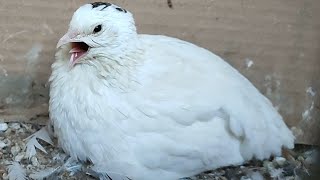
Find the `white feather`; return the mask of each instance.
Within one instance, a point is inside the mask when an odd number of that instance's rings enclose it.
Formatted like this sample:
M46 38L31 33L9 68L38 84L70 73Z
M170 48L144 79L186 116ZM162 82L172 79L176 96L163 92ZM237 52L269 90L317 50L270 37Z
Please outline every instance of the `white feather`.
M12 164L11 164L7 167L8 171L8 176L6 177L10 180L24 180L28 179L26 177L26 170L17 162L12 162Z
M66 171L70 172L70 176L71 176L80 170L82 166L80 163L72 158L70 158L66 160L66 162L60 166L47 168L39 171L34 172L29 175L30 178L38 180L44 179L50 177L54 177L61 173Z
M52 145L53 145L53 143L47 130L45 126L38 131L27 138L25 139L29 142L26 143L26 153L29 158L29 159L36 154L36 147L45 153L47 153L45 149L44 149L42 145L40 145L37 139L40 139Z
M100 166L101 167L94 166L89 170L94 172L91 173L95 174L95 176L99 177L100 180L130 180L129 178L122 174L115 172L113 172L107 171Z
M270 172L270 177L274 179L280 180L284 179L282 178L283 176L283 172L284 172L282 168L278 168L280 169L272 169Z
M56 60L52 67L50 94L50 117L60 144L66 152L75 158L82 160L90 159L95 165L106 172L115 172L131 179L147 180L158 177L164 180L171 180L194 175L204 171L224 166L240 164L254 157L261 159L268 158L271 154L280 155L282 147L293 148L294 137L268 99L261 94L246 78L219 57L208 51L190 43L177 39L164 36L146 35L137 35L131 14L116 11L109 7L102 11L94 9L89 5L85 5L76 11L72 19L69 31L76 32L76 28L82 28L78 36L86 43L92 47L84 57L71 70L68 62L70 58L70 44L61 47L56 54ZM105 30L98 34L90 34L92 27L101 22Z

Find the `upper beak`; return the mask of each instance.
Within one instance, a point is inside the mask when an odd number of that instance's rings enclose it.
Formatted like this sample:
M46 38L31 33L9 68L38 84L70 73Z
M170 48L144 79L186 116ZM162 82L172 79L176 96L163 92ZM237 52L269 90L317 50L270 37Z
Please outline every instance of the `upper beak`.
M82 42L82 40L78 38L76 38L78 34L72 31L68 31L58 42L56 48L60 48L61 46L71 42Z

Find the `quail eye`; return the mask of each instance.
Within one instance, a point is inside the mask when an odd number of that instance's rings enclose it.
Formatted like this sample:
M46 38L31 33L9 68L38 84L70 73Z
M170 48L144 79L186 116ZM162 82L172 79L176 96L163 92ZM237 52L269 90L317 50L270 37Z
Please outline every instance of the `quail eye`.
M101 31L102 27L102 25L98 25L94 28L93 33L97 33Z

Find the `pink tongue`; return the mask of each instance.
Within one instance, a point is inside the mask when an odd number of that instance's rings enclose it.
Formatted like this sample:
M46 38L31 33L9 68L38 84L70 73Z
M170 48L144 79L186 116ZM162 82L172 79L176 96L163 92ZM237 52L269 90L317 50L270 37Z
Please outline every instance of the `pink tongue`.
M70 62L70 63L72 66L76 63L78 59L82 57L82 55L83 55L87 52L79 48L76 47L72 49L68 52L71 53Z

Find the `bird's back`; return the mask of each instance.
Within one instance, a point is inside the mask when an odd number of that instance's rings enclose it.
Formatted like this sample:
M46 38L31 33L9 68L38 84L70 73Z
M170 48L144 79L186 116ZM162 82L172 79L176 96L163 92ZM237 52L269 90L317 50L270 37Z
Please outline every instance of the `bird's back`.
M172 171L180 175L189 175L198 172L232 164L239 164L254 157L260 159L267 158L271 155L280 155L282 147L293 148L294 137L283 121L281 117L269 100L262 95L249 81L219 57L206 50L184 41L163 36L140 35L140 39L145 48L145 61L138 71L138 80L142 87L135 92L142 97L137 106L149 118L135 121L135 125L142 127L139 140L143 148L137 147L137 151L144 154L139 161L144 164L162 171Z

